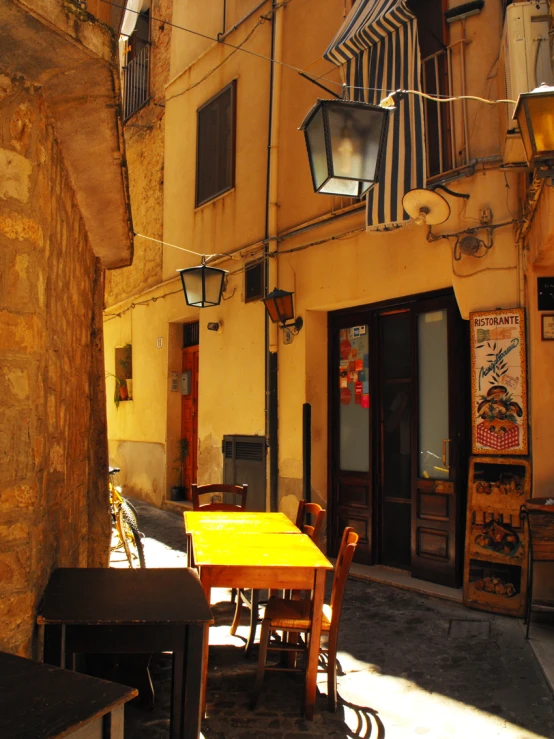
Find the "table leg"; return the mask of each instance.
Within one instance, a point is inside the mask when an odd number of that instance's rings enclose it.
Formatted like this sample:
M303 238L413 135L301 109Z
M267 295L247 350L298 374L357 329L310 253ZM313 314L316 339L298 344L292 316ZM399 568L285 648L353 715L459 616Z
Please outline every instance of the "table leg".
M56 625L48 624L41 628L44 628L43 651L43 662L59 667L66 668L71 668L71 665L66 663L67 657L65 647L65 626L61 625Z
M171 739L196 739L200 736L202 679L204 627L200 625L189 625L186 629L182 651L174 651L173 657L170 735Z
M209 623L203 627L204 631L202 665L201 716L205 717L206 710L207 690L208 666L209 640ZM208 605L211 601L211 574L208 568L202 567L200 571L200 577Z
M305 701L304 711L307 719L312 720L314 715L315 700L316 694L317 670L319 654L322 619L322 608L324 599L325 579L326 570L322 569L316 569L315 574L312 607L312 624L309 647L307 658Z

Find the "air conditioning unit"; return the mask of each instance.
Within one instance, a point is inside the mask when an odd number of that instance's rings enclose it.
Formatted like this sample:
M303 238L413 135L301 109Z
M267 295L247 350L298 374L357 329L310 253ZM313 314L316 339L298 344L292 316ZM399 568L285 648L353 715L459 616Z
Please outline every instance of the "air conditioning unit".
M500 55L498 98L517 100L519 94L531 91L543 82L552 86L554 80L550 58L548 27L548 8L546 2L516 2L507 6ZM499 107L500 115L500 131L502 142L504 164L526 166L526 159L522 141L516 122L512 118L514 106L502 103Z

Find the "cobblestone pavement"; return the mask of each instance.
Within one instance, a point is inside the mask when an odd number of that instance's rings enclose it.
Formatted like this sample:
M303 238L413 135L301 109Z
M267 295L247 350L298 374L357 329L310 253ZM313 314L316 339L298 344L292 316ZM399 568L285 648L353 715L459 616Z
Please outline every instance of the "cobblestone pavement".
M207 712L202 728L204 739L242 739L246 737L296 739L314 739L318 737L348 737L364 739L486 739L529 739L534 736L554 739L554 704L552 695L517 620L467 609L458 604L374 583L350 579L347 585L340 631L338 691L341 699L337 714L327 712L325 674L321 674L314 722L301 718L302 677L285 673L268 673L256 711L248 709L249 692L253 684L256 658L244 659L243 650L246 624L239 631L241 638L228 636L233 611L227 590L215 590L212 606L217 625L211 628ZM185 566L185 541L181 517L134 500L138 508L148 567ZM126 708L126 739L162 739L168 736L171 664L169 655L154 655L150 666L157 697L151 710L132 703Z

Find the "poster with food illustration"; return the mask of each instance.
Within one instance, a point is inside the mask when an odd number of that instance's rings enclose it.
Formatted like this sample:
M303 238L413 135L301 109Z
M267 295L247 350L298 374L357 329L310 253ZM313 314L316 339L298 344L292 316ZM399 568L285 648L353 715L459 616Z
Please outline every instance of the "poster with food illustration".
M527 566L528 548L527 531L520 517L520 506L530 495L531 485L529 460L519 457L474 456L469 459L468 506L466 524L466 550L464 574L464 605L480 609L520 616L524 615L527 583Z
M516 454L526 455L528 451L528 432L525 322L524 308L470 313L472 378L472 450L474 454Z

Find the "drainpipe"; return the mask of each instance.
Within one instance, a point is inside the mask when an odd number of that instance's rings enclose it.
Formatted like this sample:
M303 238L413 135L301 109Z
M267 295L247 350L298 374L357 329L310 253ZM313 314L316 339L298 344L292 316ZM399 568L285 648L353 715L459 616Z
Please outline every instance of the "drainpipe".
M269 96L268 149L266 193L265 244L266 269L265 274L265 296L278 284L278 260L269 256L277 250L278 216L278 153L282 67L281 63L283 40L283 20L284 6L279 6L279 0L272 0L271 59L270 73ZM279 476L278 457L279 453L278 436L278 329L265 314L265 377L266 381L265 424L266 439L269 447L269 476L270 510L278 510L278 492Z

